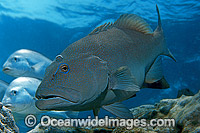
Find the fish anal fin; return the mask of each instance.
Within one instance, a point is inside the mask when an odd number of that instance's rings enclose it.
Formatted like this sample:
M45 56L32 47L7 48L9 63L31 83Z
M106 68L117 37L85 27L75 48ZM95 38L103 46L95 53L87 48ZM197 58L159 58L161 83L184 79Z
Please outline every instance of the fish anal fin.
M129 109L125 107L122 103L113 103L115 104L105 105L107 106L102 106L102 108L106 110L116 116L122 118L133 118L133 116Z
M115 90L128 91L134 92L132 91L136 92L140 91L140 87L137 84L137 82L134 76L132 76L131 72L127 66L123 66L119 68L118 68L115 73L113 73L112 77L113 75L116 79L116 85L111 89Z
M114 24L115 27L133 30L144 33L145 34L151 34L152 32L152 30L148 23L142 18L134 14L124 14L120 16L120 17Z
M158 56L154 61L147 72L146 73L145 79L145 83L153 83L159 80L163 77L162 66L162 57L160 56Z
M153 83L144 83L142 88L146 88L159 89L166 89L170 87L170 86L164 77L161 78L161 79Z
M148 88L163 89L169 88L169 85L163 75L162 68L162 56L158 56L155 60L146 74L145 81L144 85L143 83L143 88Z

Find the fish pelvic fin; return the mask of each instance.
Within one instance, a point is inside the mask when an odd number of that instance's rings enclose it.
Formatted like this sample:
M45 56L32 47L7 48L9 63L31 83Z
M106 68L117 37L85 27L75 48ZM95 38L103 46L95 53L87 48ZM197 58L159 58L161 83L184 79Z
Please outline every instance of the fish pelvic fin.
M102 106L102 108L106 110L116 116L122 118L133 118L133 116L130 110L127 108L121 103L117 102L118 103L109 104L111 105Z
M78 118L79 112L77 111L66 111L65 114L70 118Z
M92 110L94 111L93 112L94 116L98 116L100 111L100 108L96 108Z
M148 23L142 18L140 16L133 14L122 14L124 15L119 16L121 17L112 25L118 28L133 30L144 33L145 34L152 34L152 30Z

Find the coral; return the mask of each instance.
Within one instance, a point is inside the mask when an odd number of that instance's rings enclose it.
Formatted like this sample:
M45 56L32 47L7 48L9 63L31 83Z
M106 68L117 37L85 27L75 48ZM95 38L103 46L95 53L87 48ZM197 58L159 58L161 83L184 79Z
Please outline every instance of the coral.
M178 90L177 98L181 97L182 95L189 96L194 96L194 93L189 89L188 88L184 89Z
M35 132L128 132L126 133L133 132L148 132L152 133L157 132L196 132L194 133L200 132L200 92L193 96L187 96L183 95L179 98L175 99L164 99L154 105L144 105L134 108L130 109L134 116L134 119L147 119L147 122L152 119L160 119L171 118L175 119L176 123L175 127L161 127L157 126L151 127L152 126L140 127L134 127L130 130L129 130L125 127L117 127L113 128L103 127L81 127L77 128L73 127L43 127L39 124L35 129L31 130L30 133Z
M142 106L135 108L131 109L132 113L140 119L141 118L150 119L157 118L171 118L175 119L176 123L176 126L173 128L168 128L169 131L188 132L200 132L200 92L193 96L187 96L183 95L179 98L175 99L164 99L154 105L154 108L148 108L144 106ZM167 131L166 128L154 127L154 131ZM154 114L156 115L151 115Z
M11 110L5 107L4 107L2 103L0 103L0 132L13 133L18 133L19 131L18 127L16 126L14 118L12 114L11 115Z

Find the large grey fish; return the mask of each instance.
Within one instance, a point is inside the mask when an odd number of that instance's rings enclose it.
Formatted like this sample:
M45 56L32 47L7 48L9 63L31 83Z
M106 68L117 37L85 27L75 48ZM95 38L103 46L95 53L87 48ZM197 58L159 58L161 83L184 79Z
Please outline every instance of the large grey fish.
M93 110L94 115L98 115L99 111L101 107L119 117L128 118L132 117L132 115L128 109L123 106L120 102L133 97L142 87L159 88L167 88L169 86L163 76L161 66L161 55L165 55L170 57L175 60L174 58L168 49L164 37L158 8L157 6L158 20L158 25L155 31L153 32L149 25L140 17L133 14L127 14L121 15L119 19L114 24L108 23L96 28L87 36L77 41L70 45L59 55L55 59L50 66L46 68L45 76L36 93L37 100L35 105L42 110L73 110L78 111Z
M6 62L5 62L3 66L3 70L2 71L7 74L14 77L32 77L40 79L42 79L44 75L46 67L51 64L52 61L46 57L37 52L26 49L21 49L14 52L14 53L10 55Z

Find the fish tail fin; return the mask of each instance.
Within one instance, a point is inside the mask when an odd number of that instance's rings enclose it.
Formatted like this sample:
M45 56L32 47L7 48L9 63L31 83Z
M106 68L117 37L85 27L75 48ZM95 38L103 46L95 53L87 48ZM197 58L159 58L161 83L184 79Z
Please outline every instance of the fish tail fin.
M163 32L162 29L161 21L159 9L157 5L156 4L156 9L158 17L158 25L155 31L153 32Z
M159 9L157 4L156 7L156 8L158 16L158 25L155 31L154 32L154 36L160 36L158 37L162 36L164 41L164 36L162 27L161 23L161 19ZM166 43L165 42L161 44L164 46L162 46L164 50L163 49L162 55L168 56L169 57L175 61L176 63L176 59L175 58L167 47Z
M168 56L169 57L175 61L176 63L176 59L173 55L167 47L163 54L164 55Z

